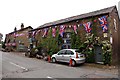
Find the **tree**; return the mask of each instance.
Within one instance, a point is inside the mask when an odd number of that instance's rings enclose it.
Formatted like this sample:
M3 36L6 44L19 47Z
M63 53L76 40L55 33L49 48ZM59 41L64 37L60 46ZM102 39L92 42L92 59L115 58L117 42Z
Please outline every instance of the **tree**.
M71 38L71 44L73 49L80 49L81 47L82 41L81 43L80 37L77 33L76 35L74 32L70 35L72 35Z

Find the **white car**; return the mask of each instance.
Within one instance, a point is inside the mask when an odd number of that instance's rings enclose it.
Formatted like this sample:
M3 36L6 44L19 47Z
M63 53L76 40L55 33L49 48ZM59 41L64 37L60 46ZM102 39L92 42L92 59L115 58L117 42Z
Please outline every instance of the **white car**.
M58 62L56 61L61 62L65 62L70 64L70 60L72 60L71 64L73 65L71 66L75 66L76 64L80 64L85 62L85 58L84 54L78 53L80 52L76 49L62 49L64 50L60 50L57 54L54 54L51 56L52 62Z

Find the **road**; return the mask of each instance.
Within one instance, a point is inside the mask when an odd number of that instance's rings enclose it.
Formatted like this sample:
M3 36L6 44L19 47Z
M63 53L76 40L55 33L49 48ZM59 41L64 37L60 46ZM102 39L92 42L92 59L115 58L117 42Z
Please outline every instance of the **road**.
M0 64L0 66L2 66L1 70L0 68L1 75L2 73L1 77L4 78L48 78L52 79L61 78L118 78L118 74L117 70L102 69L100 68L91 67L83 65L79 65L76 67L71 67L67 65L69 64L55 63L49 63L46 61L34 58L29 58L25 57L22 53L3 52L0 51L0 60L2 64Z

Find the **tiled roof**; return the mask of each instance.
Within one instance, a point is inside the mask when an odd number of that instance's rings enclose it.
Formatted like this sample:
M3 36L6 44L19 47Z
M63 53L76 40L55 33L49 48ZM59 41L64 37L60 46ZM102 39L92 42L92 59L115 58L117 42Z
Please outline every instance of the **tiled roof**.
M41 28L47 27L60 24L72 21L80 19L82 19L94 16L105 14L112 12L113 9L117 7L115 6L111 6L113 7L110 7L99 10L88 13L83 14L75 16L70 17L63 19L51 22L44 24L35 29L35 30Z
M29 28L32 29L34 29L30 26L27 27L22 29L17 30L17 32L22 31ZM14 30L13 32L7 34L11 34L15 32Z

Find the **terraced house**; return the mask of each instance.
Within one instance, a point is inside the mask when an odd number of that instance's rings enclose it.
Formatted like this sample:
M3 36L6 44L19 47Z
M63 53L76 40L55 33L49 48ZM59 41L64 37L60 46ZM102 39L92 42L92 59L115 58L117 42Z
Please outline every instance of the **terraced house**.
M6 34L5 43L6 49L9 51L26 51L28 46L29 46L28 35L28 31L32 29L34 29L30 26L24 28L24 24L22 22L21 27L21 29L17 30L16 26L14 30L14 31L10 33Z
M117 62L118 56L118 47L120 47L119 41L118 40L118 36L120 39L120 33L119 20L118 13L116 7L117 6L113 6L111 7L110 7L92 12L74 16L56 21L44 24L35 29L34 29L29 32L29 36L30 44L33 44L33 46L38 48L45 49L49 55L51 55L61 49L68 48L77 48L83 53L86 55L86 62L98 63L105 64L116 64Z

